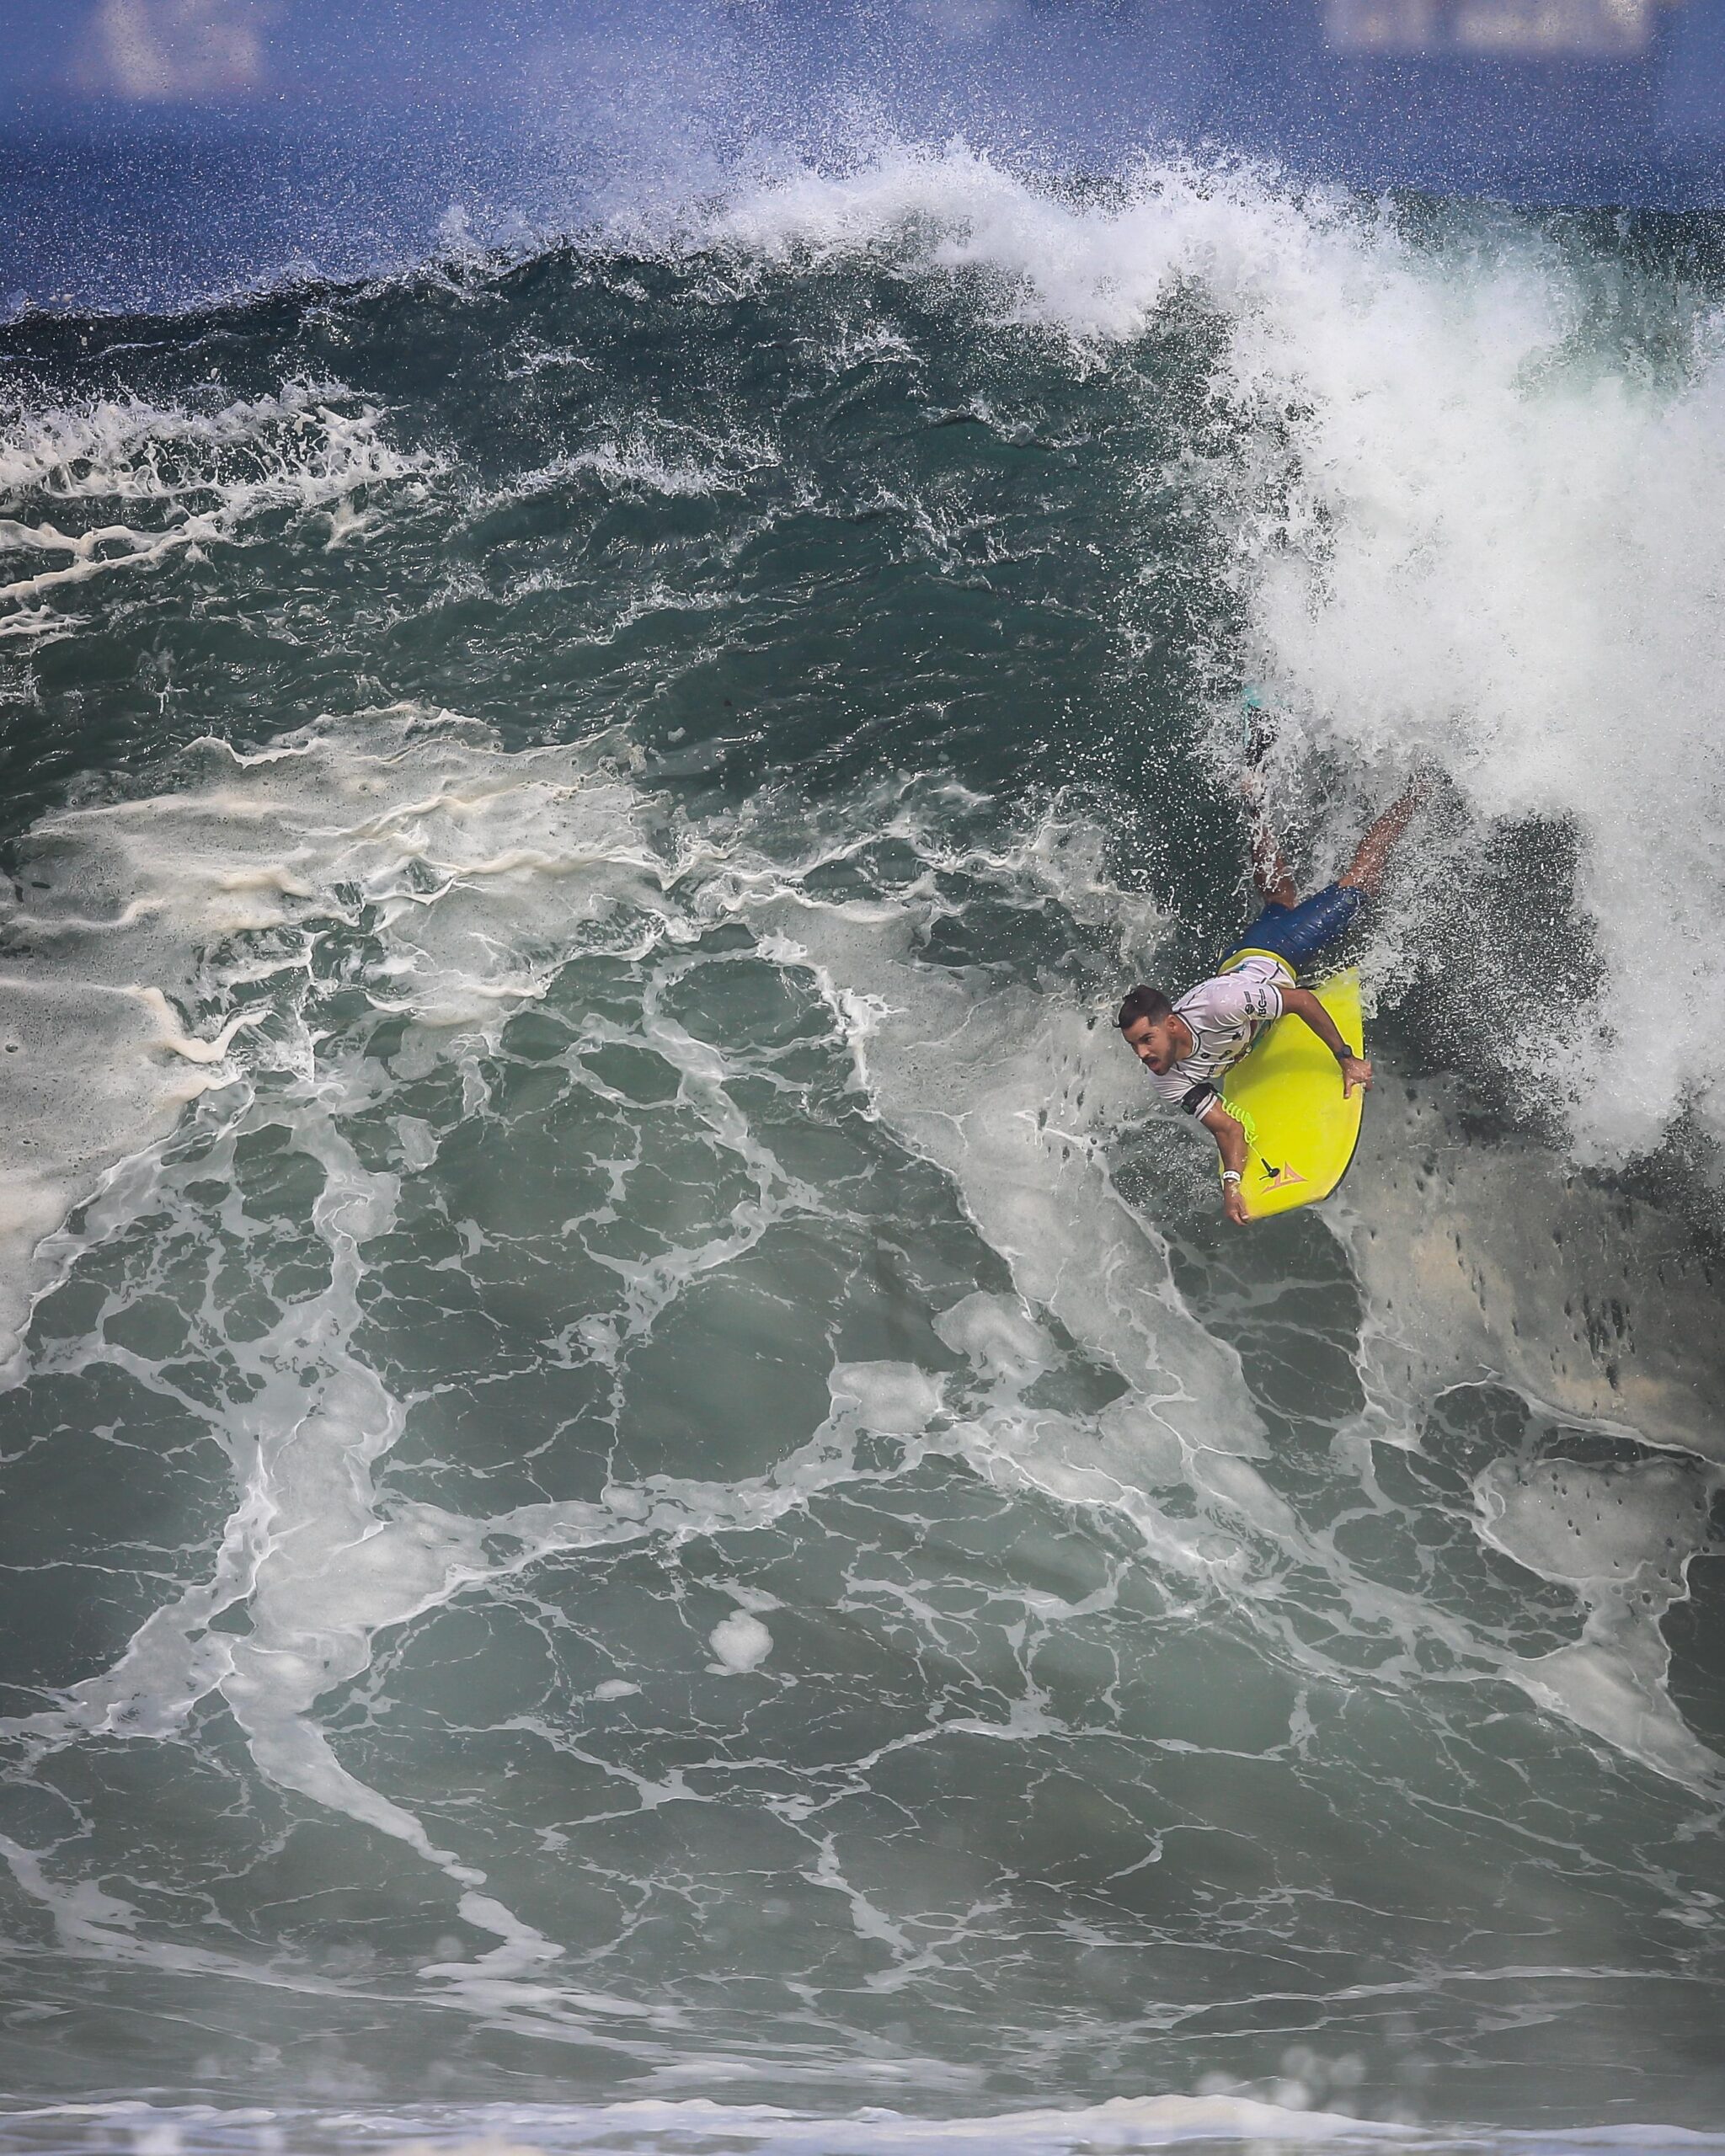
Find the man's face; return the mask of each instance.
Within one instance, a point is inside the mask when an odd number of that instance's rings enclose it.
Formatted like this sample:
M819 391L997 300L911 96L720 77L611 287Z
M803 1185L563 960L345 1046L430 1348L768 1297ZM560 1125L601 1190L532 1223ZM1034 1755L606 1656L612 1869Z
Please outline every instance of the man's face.
M1156 1075L1167 1075L1188 1045L1178 1020L1172 1016L1158 1020L1140 1018L1123 1031L1123 1038L1140 1060Z

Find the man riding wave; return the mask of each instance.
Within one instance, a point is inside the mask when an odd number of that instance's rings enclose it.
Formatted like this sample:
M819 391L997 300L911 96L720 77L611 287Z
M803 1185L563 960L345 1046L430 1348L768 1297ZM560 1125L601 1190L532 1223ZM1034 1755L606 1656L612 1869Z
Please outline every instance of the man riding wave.
M1247 945L1235 952L1215 974L1175 999L1148 984L1132 987L1121 1005L1116 1023L1163 1101L1194 1116L1214 1136L1222 1161L1224 1211L1231 1221L1244 1225L1247 1217L1241 1184L1248 1148L1246 1131L1224 1103L1220 1082L1263 1027L1286 1013L1300 1017L1336 1057L1341 1068L1344 1096L1372 1086L1372 1065L1353 1053L1315 994L1297 985L1297 972L1340 937L1380 887L1391 851L1424 794L1417 781L1365 833L1348 867L1335 882L1302 901L1275 841L1261 819L1254 819L1253 878L1263 904Z

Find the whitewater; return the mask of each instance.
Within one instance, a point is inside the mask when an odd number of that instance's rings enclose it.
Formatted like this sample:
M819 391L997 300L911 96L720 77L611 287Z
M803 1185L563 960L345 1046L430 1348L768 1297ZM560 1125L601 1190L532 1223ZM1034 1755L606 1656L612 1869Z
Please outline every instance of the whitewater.
M309 275L159 313L19 312L0 332L0 715L10 772L0 918L1 2132L20 2149L441 2147L1032 2151L1224 2144L1708 2147L1725 2133L1724 1577L1719 630L1725 568L1725 264L1702 223L1361 200L1246 163L1142 158L1081 184L948 142L611 200L577 227L345 285ZM1159 1118L1111 1015L1131 981L1184 985L1236 942L1251 910L1238 773L1243 684L1274 715L1263 796L1311 889L1415 771L1432 791L1359 942L1378 1074L1360 1154L1336 1201L1240 1235L1220 1220L1204 1142Z

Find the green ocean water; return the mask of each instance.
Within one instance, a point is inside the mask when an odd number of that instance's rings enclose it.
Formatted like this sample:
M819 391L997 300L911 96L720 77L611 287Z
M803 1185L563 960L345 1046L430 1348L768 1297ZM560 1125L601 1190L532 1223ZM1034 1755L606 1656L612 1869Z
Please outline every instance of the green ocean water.
M467 252L371 286L298 286L173 317L23 316L0 334L0 661L7 768L4 1104L0 2071L19 2146L329 2145L423 2137L576 2146L929 2146L975 2121L1027 2148L1371 2130L1445 2137L1723 2127L1717 1257L1717 488L1725 449L1717 274L1698 231L1298 195L1263 176L1169 166L1065 189L948 149L775 179L505 258ZM1204 1140L1156 1118L1109 1013L1130 981L1194 978L1249 918L1236 694L1250 680L1275 712L1268 801L1314 882L1416 767L1438 774L1383 905L1359 940L1380 1069L1361 1156L1335 1205L1238 1235L1220 1219Z

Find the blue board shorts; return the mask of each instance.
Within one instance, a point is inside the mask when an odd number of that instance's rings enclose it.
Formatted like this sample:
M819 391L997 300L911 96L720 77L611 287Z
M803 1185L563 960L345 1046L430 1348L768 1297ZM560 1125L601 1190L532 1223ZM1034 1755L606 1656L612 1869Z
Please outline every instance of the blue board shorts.
M1332 883L1292 907L1269 902L1247 931L1240 948L1270 953L1284 959L1297 974L1326 947L1338 940L1358 916L1365 902L1365 894L1357 886Z

